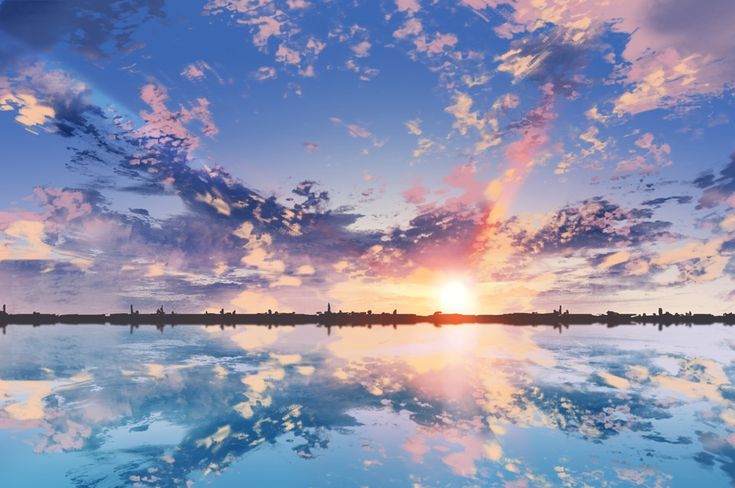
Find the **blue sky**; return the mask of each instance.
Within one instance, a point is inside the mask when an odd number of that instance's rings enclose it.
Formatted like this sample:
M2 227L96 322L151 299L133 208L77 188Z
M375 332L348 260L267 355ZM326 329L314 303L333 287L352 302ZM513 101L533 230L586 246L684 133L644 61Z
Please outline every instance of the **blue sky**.
M47 3L0 1L0 137L4 174L0 186L0 279L14 284L2 297L14 308L110 308L167 304L187 311L224 306L248 311L271 307L309 311L327 299L346 309L370 308L375 303L423 312L435 310L438 290L450 280L467 284L475 311L543 309L563 303L575 311L613 308L638 312L654 308L727 310L733 287L735 160L731 160L735 39L728 26L735 20L735 6L718 0L704 9L691 0L610 5L588 0L563 1L495 0L347 2L224 0L178 3L162 0L98 3L82 0Z

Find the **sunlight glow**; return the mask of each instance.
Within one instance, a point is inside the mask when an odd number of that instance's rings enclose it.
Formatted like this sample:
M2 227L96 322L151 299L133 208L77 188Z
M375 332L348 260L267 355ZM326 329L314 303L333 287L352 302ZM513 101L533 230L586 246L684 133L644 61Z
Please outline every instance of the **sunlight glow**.
M474 301L470 290L466 284L460 281L449 281L442 286L439 295L439 301L442 311L446 313L471 313L474 306Z

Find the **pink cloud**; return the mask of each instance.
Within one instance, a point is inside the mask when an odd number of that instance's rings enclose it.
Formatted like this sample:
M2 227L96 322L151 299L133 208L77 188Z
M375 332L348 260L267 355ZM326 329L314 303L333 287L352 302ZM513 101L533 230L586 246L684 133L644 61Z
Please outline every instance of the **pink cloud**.
M35 197L51 212L58 218L68 222L91 214L92 210L91 204L87 202L86 197L81 191L71 190L67 190L59 188L43 187L36 187L33 192Z
M423 25L417 18L411 17L398 29L392 33L396 39L412 39L415 47L418 52L426 53L430 56L443 53L446 48L450 48L456 45L458 41L457 35L450 33L435 33L432 39L423 33Z
M206 77L205 70L208 66L206 62L200 61L196 61L198 62L188 64L180 74L189 80L202 79Z
M351 47L351 49L357 57L364 57L368 56L370 49L372 45L369 41L363 41Z
M57 70L46 70L44 64L37 63L18 67L15 76L7 77L0 76L0 111L17 110L16 121L29 128L40 126L49 131L55 130L51 123L57 118L56 110L61 109L65 112L70 109L87 105L86 97L90 88L85 84L73 78L63 71Z
M429 194L429 189L423 185L420 179L417 179L415 183L409 188L403 192L401 194L406 202L413 204L418 205L425 203L427 195Z
M516 166L529 166L533 164L535 156L538 154L540 148L549 141L549 137L545 128L532 128L524 131L521 138L507 145L505 152L507 159Z
M513 8L508 22L495 30L504 37L533 32L549 24L557 26L565 42L577 45L597 38L604 32L611 30L629 35L622 57L625 63L614 77L626 84L626 91L614 101L614 111L617 115L634 114L658 108L667 108L690 100L699 95L718 95L735 84L735 52L732 41L731 27L735 22L735 3L724 1L715 2L704 9L696 2L689 0L670 0L662 4L657 0L643 0L635 2L600 2L596 0L578 0L571 2L538 2L534 0L462 0L465 5L478 11L504 4Z
M619 161L616 167L616 173L629 173L650 174L656 171L657 167L648 161L644 156L638 155Z
M495 202L485 219L489 223L495 222L503 216L517 195L531 170L538 163L542 149L549 143L548 126L550 121L554 119L556 115L553 109L555 96L553 86L547 84L541 87L542 101L528 113L527 119L530 123L522 132L520 138L507 145L505 149L505 155L507 162L507 167L500 176L489 183L485 189L486 197Z
M294 65L298 65L301 60L301 56L299 52L289 48L283 43L279 45L279 46L276 52L276 61Z
M347 130L349 135L354 138L363 138L363 139L372 137L372 133L364 127L357 124L351 123L345 123L342 119L335 117L331 117L329 120L335 125L344 126Z
M495 8L501 3L506 3L499 0L462 0L463 4L469 7L477 10L481 10L487 8Z
M420 10L420 5L418 0L396 0L396 4L398 11L405 12L409 15L412 15Z
M269 46L273 40L279 42L274 57L277 62L296 67L299 75L305 77L311 77L315 76L314 64L321 51L326 47L325 43L313 37L307 37L303 34L304 30L300 23L304 15L303 10L311 6L311 3L304 0L287 0L286 4L288 8L282 8L274 2L267 1L233 0L209 0L204 9L205 14L216 15L226 14L234 18L237 24L250 26L253 43L259 50L265 53L273 52Z
M270 16L263 16L250 19L243 21L243 23L257 26L257 31L253 37L253 41L256 46L262 47L266 45L271 37L280 37L282 24L278 19L277 14Z
M635 143L637 146L647 150L653 157L656 162L660 165L666 165L671 164L667 157L670 155L671 151L669 144L654 144L654 136L650 133L646 133L638 139Z
M44 219L43 215L23 210L19 210L15 211L0 211L0 231L4 230L11 224L17 221L40 221Z
M618 163L616 169L616 173L629 173L650 174L655 172L661 168L671 164L669 157L672 148L667 144L655 144L653 134L649 133L645 133L635 141L635 145L647 151L644 155L639 154L623 160Z
M436 33L433 39L427 43L426 38L421 36L415 40L416 49L420 52L425 52L429 54L438 54L443 52L448 47L452 47L456 45L458 41L458 39L456 35L450 33L446 34Z
M308 8L311 4L305 0L287 0L287 4L290 9L301 9Z
M141 110L140 115L145 124L138 130L139 135L148 139L147 145L152 148L159 143L183 143L190 151L197 148L200 140L190 132L185 125L193 121L198 121L202 126L202 133L210 138L219 132L212 119L209 109L209 101L205 98L197 98L197 104L190 108L182 107L178 110L172 111L166 105L168 98L167 90L163 87L153 83L143 86L140 95L142 100L151 107L149 111Z
M483 201L485 184L477 179L477 166L473 163L465 163L455 167L443 180L443 182L453 187L463 190L462 194L458 197L450 198L446 201L445 206L450 207L456 207L464 205L471 205Z
M204 72L197 66L194 64L189 64L181 73L181 75L191 80L204 78L205 76Z
M257 69L253 75L254 78L260 81L263 81L277 77L276 76L276 72L275 68L271 67L264 66Z
M455 474L464 477L473 477L477 471L476 463L486 457L485 450L485 439L468 431L473 427L477 428L471 423L461 423L459 428L421 428L403 444L402 448L410 454L414 462L423 463L426 455L433 450L442 453L450 452L441 458L442 462L448 466Z
M415 18L410 18L404 23L402 27L393 32L393 36L398 39L404 39L411 36L416 36L422 32L423 28L421 21Z

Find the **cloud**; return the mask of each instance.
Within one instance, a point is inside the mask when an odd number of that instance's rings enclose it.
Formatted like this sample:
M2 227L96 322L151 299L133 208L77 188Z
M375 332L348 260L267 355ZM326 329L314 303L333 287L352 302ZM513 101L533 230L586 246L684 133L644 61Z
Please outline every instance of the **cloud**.
M582 155L584 157L600 152L604 151L608 144L607 142L604 142L598 139L599 129L594 126L590 126L584 133L580 134L579 138L592 146L583 151Z
M420 20L414 18L410 18L404 22L404 23L400 28L393 32L393 37L400 39L405 39L412 36L416 36L423 31L423 26Z
M51 258L54 254L54 249L45 242L44 222L38 221L18 220L6 226L0 234L0 261L15 260L43 260Z
M204 9L205 15L234 17L237 24L250 27L253 45L264 53L272 52L268 45L278 43L274 53L274 60L293 70L298 75L304 77L315 77L314 65L326 44L312 35L306 34L300 25L311 3L301 0L288 0L284 9L281 2L262 2L252 3L239 0L209 0Z
M648 151L648 154L652 156L654 160L658 165L663 166L670 164L668 157L671 153L671 149L669 145L664 143L664 144L657 145L653 143L655 137L650 133L645 133L640 138L635 141L635 145Z
M144 141L147 148L154 149L160 146L174 145L184 147L186 151L191 152L199 146L199 138L191 133L185 125L195 120L202 125L202 133L210 138L214 136L220 131L213 121L208 108L210 102L204 98L199 98L194 106L190 108L182 107L178 110L170 110L166 104L169 98L166 88L158 84L150 83L141 88L140 99L149 106L151 110L139 112L145 124L137 131L137 135Z
M191 80L197 79L201 79L205 77L205 73L203 69L195 63L190 63L192 64L187 65L181 73L181 75Z
M659 145L654 143L654 136L650 133L645 133L634 142L636 146L646 150L645 154L634 155L633 157L619 161L616 168L616 172L621 173L631 173L650 174L655 172L662 168L671 164L669 157L671 150L670 146L664 143Z
M371 132L366 128L358 124L352 123L351 124L344 121L338 117L330 117L329 120L332 124L343 127L345 128L350 136L357 139L370 139L374 147L383 147L384 141L379 139Z
M303 9L308 8L312 5L311 4L305 0L287 0L287 6L291 9Z
M603 260L598 266L601 269L606 270L612 267L628 262L631 258L630 252L626 251L618 251L620 252L613 253L606 256Z
M350 136L354 138L358 138L365 139L374 137L372 133L366 128L358 124L352 123L345 123L342 119L335 117L330 117L330 122L335 125L344 127L347 131Z
M735 154L730 156L730 162L720 171L718 176L711 172L705 173L699 176L694 182L697 187L703 190L703 195L699 198L697 208L712 208L726 203L733 207L735 203L735 164Z
M587 83L584 71L589 62L589 51L596 47L592 41L578 43L570 42L563 36L544 32L530 34L526 37L511 42L511 50L494 58L499 62L498 71L507 73L512 77L514 84L526 79L536 82L541 86L550 86L556 94L560 94L571 99L577 98L579 89Z
M314 142L303 142L304 150L310 153L316 152L319 148L319 144Z
M369 51L372 46L369 41L365 40L351 47L352 52L358 57L365 57L369 55Z
M284 13L276 9L269 15L254 16L240 20L244 24L254 26L255 30L253 37L253 44L259 47L265 47L271 37L280 37L282 33L282 27L284 23ZM210 2L207 7L211 13L214 7L218 7L223 4L232 11L233 7L240 8L233 2L217 2Z
M0 111L17 110L16 121L28 127L43 127L50 131L56 132L63 136L72 136L74 129L86 134L95 130L84 124L86 117L91 116L103 117L102 110L91 105L88 100L90 91L89 87L60 70L48 70L42 63L32 63L17 68L17 73L8 77L0 77Z
M590 120L596 122L603 123L607 123L611 117L604 115L600 113L598 108L596 105L591 108L585 112L585 116Z
M289 48L284 44L280 44L276 52L275 59L279 62L295 65L299 65L301 61L301 56L299 52L295 50Z
M271 67L264 66L259 68L253 73L253 77L259 81L263 81L274 78L278 75L277 74L275 68Z
M293 306L296 285L306 289L310 300L346 279L374 287L375 281L424 269L469 269L492 276L521 277L503 292L529 307L535 298L565 283L563 269L570 261L595 262L601 275L634 276L636 285L665 268L678 270L695 283L724 273L726 241L702 251L698 257L674 261L648 249L657 242L680 241L669 222L655 218L656 200L645 201L641 208L624 208L610 197L584 199L545 213L536 227L524 217L509 218L504 215L530 169L547 162L550 149L549 122L556 118L553 103L560 92L550 80L540 85L540 101L529 110L511 93L482 100L482 89L455 91L446 111L455 127L451 135L476 136L475 150L482 151L486 135L509 137L509 144L494 154L499 161L491 166L465 159L441 179L440 188L428 188L420 181L400 195L415 207L411 219L388 228L363 230L360 213L348 208L333 209L330 194L308 178L296 185L290 199L259 193L215 163L202 164L198 157L204 138L217 135L208 99L177 100L159 82L144 84L139 95L147 107L141 113L142 124L94 107L87 86L61 74L50 76L37 68L24 78L7 80L13 94L23 87L54 111L43 124L55 128L65 116L65 135L98 134L75 140L73 153L90 165L105 166L118 177L98 190L122 190L142 200L135 211L110 210L130 207L108 204L100 194L82 189L40 189L36 195L42 208L34 218L14 218L3 235L5 256L18 262L3 262L1 276L43 293L72 281L79 286L62 296L51 292L50 303L73 305L88 290L110 290L116 304L132 299L143 305L162 300L190 308L208 305L207 300L229 303L245 290L267 290L284 307ZM633 146L650 165L665 165L670 158L670 148L648 132L640 132ZM367 127L334 118L329 120L357 140L379 142ZM602 152L606 143L596 125L582 126L581 140L590 148ZM728 182L725 173L704 175L698 184L706 193ZM166 199L175 210L165 217L146 210L150 198ZM431 138L420 136L413 156L420 157L438 144ZM515 270L485 268L491 254ZM424 136L417 118L405 126L414 135ZM512 118L501 132L498 117ZM104 277L120 288L114 291L98 277ZM529 255L539 260L526 268ZM304 149L316 148L316 143L306 142Z
M47 218L52 218L57 221L69 222L89 215L93 212L94 206L102 199L97 192L85 191L45 187L36 187L33 192L35 197L39 200L40 204L48 209Z
M224 80L219 75L206 61L199 60L189 64L179 73L184 77L192 81L198 81L206 79L208 73L216 78L220 84L224 84Z
M454 103L444 110L454 116L455 120L453 126L463 135L467 134L469 129L473 128L479 131L483 130L488 121L485 118L480 116L478 112L471 111L473 103L472 99L467 93L457 92L454 98Z
M111 54L105 49L112 45L119 52L127 52L141 46L132 37L138 26L153 18L160 18L164 16L163 10L164 0L137 0L125 1L117 0L102 3L86 0L72 0L61 2L28 2L24 0L6 0L0 4L0 38L4 38L3 33L26 49L44 51L52 49L56 44L67 43L74 49L90 59L99 60L107 57ZM7 59L0 58L0 67L7 63L9 57L15 57L20 53L1 52Z
M419 119L413 119L415 120L410 120L404 123L407 128L409 133L413 135L419 136L423 133L420 127L421 120Z
M520 260L538 260L545 256L569 256L579 252L584 254L592 250L624 249L607 254L594 265L606 270L620 264L633 261L631 249L638 248L670 237L672 224L665 221L655 220L651 211L647 209L626 209L597 196L546 214L535 224L518 217L512 217L492 229L495 236L507 235L512 244L501 251L513 257L506 261L518 265ZM489 246L488 252L492 252L493 246ZM503 241L498 236L495 240ZM492 262L497 261L497 255Z
M671 0L665 8L656 8L652 5L643 5L634 9L623 21L620 28L633 33L622 55L630 64L624 72L626 79L634 87L616 99L614 111L618 113L635 113L662 107L669 107L698 95L717 95L735 82L731 39L726 32L727 25L735 20L735 8L730 2L716 1L704 12L692 0ZM701 31L713 32L712 36L700 36Z
M640 204L644 206L649 206L657 208L670 201L673 201L681 205L688 204L694 199L690 196L670 196L668 197L663 197L657 198L650 200L644 201Z
M424 32L424 28L422 23L417 17L411 17L406 20L402 26L393 32L393 37L400 40L411 40L417 52L432 56L446 53L459 43L458 37L452 33L445 33L435 32L433 36Z
M434 151L440 151L444 150L445 146L441 144L430 138L423 137L418 139L416 148L412 152L412 158L421 158L428 153Z
M510 93L506 93L498 98L492 105L493 110L504 112L506 112L517 107L520 102L518 95Z
M139 213L124 215L105 210L91 195L69 194L59 200L53 191L42 194L54 208L56 226L69 219L68 228L60 228L67 249L119 249L120 261L105 264L123 271L141 270L144 274L155 268L160 288L185 297L192 293L232 300L239 285L280 290L301 284L303 275L324 283L332 264L349 258L355 270L368 276L391 276L419 266L445 266L472 263L483 241L465 237L482 235L485 216L491 207L476 164L457 165L442 181L451 191L442 203L427 203L429 190L419 184L402 195L421 212L404 227L378 232L358 232L346 229L358 216L329 211L329 193L317 189L314 181L302 181L292 192L300 200L289 208L248 189L218 166L195 170L187 166L193 135L184 123L189 121L186 105L174 111L164 89L152 84L146 86L141 96L151 108L142 128L130 128L126 136L159 154L158 159L134 161L130 167L154 182L166 182L186 206L186 214L162 221ZM599 246L642 242L646 227L665 233L666 225L645 222L649 214L640 213L640 224L624 226L624 213L616 220L616 206L602 201L596 204L588 202L574 211L584 216L572 218L572 209L565 210L564 222L591 222L568 229L552 230L554 220L533 235L520 234L508 220L504 232L518 244L511 249L520 254L543 247L548 252L589 248L591 237L581 238L582 226L603 226L587 233L599 236ZM467 129L483 127L482 117L469 107L456 113L468 120ZM508 153L510 159L526 165L531 153L510 147ZM338 119L331 120L357 138L370 135ZM548 116L542 113L529 116L529 122L544 124ZM121 294L135 293L144 283L132 283ZM315 274L305 274L304 260L308 259ZM216 235L232 236L223 241L205 237ZM93 259L92 270L102 271L101 264ZM522 143L533 145L534 132ZM609 213L609 226L601 225ZM599 213L600 224L591 224Z
M456 129L460 135L467 135L470 129L474 129L479 134L480 139L475 145L475 153L479 154L494 146L499 145L501 141L500 136L498 119L490 112L482 114L478 111L472 111L474 101L469 94L461 92L456 92L454 96L454 103L446 107L445 111L453 116L455 120L452 127Z
M14 120L27 127L42 126L55 117L55 112L53 108L42 103L30 94L19 93L18 95L13 95L8 90L0 94L0 110L7 111L16 109L18 113Z
M698 96L715 96L730 88L735 78L731 39L727 26L735 20L735 6L726 0L717 0L704 12L694 0L669 0L661 4L655 0L649 0L633 3L613 2L603 5L591 0L550 4L528 0L487 1L470 0L463 3L477 10L507 5L513 8L508 22L496 31L507 38L534 35L539 39L557 39L554 49L530 48L528 38L518 40L514 50L501 57L503 70L510 72L516 79L538 73L542 64L552 63L550 56L564 56L564 50L579 50L580 55L607 32L623 33L628 35L622 55L625 64L617 71L626 91L614 100L614 111L617 115L634 114L658 108L670 108L693 100ZM555 28L550 35L545 33L549 25ZM713 32L712 36L700 36L702 31Z
M406 12L410 16L414 14L420 10L420 5L418 0L396 0L396 7L399 12Z
M426 198L429 193L429 189L423 185L421 181L417 180L414 185L402 192L401 194L406 202L416 205L420 205L426 202Z
M144 86L140 95L150 108L142 113L143 125L139 127L125 120L81 117L76 125L69 121L69 135L91 125L101 141L115 140L114 146L91 138L90 145L78 149L86 160L119 171L123 182L129 178L144 184L127 187L125 191L174 196L183 206L179 214L160 219L141 209L124 213L109 210L99 193L72 189L37 188L36 195L44 213L0 215L2 226L0 272L4 280L12 275L19 288L8 299L9 304L31 300L25 290L38 290L57 308L72 307L78 298L93 290L110 295L97 306L117 306L132 299L142 307L163 300L174 306L207 306L207 300L229 301L239 287L296 286L294 274L304 276L306 255L317 255L313 269L331 269L329 263L345 257L359 255L379 236L346 230L359 216L328 210L329 194L316 190L314 182L304 181L293 191L299 201L290 209L247 188L218 166L193 169L188 165L199 140L187 125L196 122L211 136L216 130L210 123L207 101L200 99L193 105L183 105L174 110L165 88L153 83ZM126 283L111 291L110 283ZM59 285L73 279L73 288ZM248 234L240 231L246 223L250 225ZM152 294L150 287L153 281L159 283ZM316 283L325 283L320 275ZM84 113L97 112L92 107Z
M661 252L652 259L652 264L663 267L676 265L680 272L682 279L689 283L699 283L713 280L722 277L726 267L730 260L730 256L722 251L726 238L718 237L702 242L690 242Z
M350 58L345 61L345 66L348 70L358 74L361 81L369 81L374 78L380 73L379 69L361 65L354 59Z
M451 33L435 33L433 38L431 38L428 42L426 37L420 36L414 41L417 51L421 52L425 52L430 55L439 54L444 52L446 48L454 47L458 43L458 39L456 35Z

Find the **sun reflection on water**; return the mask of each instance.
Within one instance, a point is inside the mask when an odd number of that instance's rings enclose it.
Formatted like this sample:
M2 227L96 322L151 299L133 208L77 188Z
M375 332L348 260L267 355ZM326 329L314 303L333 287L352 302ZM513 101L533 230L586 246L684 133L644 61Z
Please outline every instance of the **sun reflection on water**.
M600 484L685 485L692 480L707 480L710 486L727 485L730 458L735 459L735 430L732 377L734 353L721 329L710 329L715 336L694 336L674 330L667 336L644 330L573 329L561 336L551 329L477 325L435 327L429 324L403 327L335 327L328 336L323 328L177 328L162 335L142 329L133 336L99 328L88 338L76 328L12 329L0 347L0 427L0 448L19 453L17 472L35 463L34 452L58 453L56 462L65 465L67 486L86 486L96 476L108 485L179 486L186 484L236 485L228 473L271 463L276 459L292 459L287 470L268 475L250 470L253 484L324 485L327 472L368 485L387 479L387 484L547 486L559 484ZM2 429L29 432L33 447L25 451ZM709 356L689 356L683 351L694 342ZM104 458L92 472L83 467L104 452ZM62 351L59 336L76 338ZM34 470L23 472L32 487ZM31 350L44 352L40 362Z

